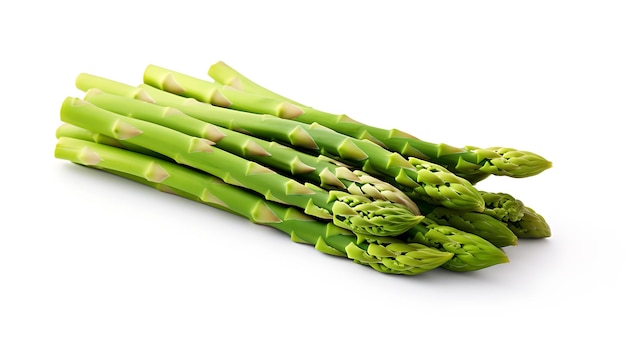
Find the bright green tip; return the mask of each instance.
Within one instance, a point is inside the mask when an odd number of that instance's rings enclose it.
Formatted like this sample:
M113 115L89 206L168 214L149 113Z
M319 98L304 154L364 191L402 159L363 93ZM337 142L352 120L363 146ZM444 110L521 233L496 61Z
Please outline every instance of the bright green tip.
M411 210L402 205L382 200L371 200L366 197L357 195L333 191L332 194L337 197L333 204L332 211L334 224L342 228L350 230L355 233L379 236L396 236L403 233L420 222L424 216L414 214Z
M547 238L551 236L551 229L544 217L539 214L529 207L525 207L523 216L520 221L507 223L508 226L513 233L520 239L534 239Z
M426 272L441 266L449 261L453 256L453 254L418 244L394 243L382 243L370 242L366 250L354 244L349 245L346 249L348 257L361 264L368 265L378 271L384 273L413 276Z
M552 167L552 162L547 160L541 156L532 152L519 150L511 148L499 147L493 147L482 149L475 149L474 152L484 156L487 160L480 169L481 171L497 175L502 175L517 178L527 177L536 175Z

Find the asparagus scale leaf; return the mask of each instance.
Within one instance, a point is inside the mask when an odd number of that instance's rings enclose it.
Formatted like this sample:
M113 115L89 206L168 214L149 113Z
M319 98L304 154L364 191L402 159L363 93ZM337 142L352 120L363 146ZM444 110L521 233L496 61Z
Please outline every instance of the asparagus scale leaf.
M295 208L268 201L253 193L229 184L211 175L158 158L113 146L67 137L59 137L55 151L57 158L106 171L153 187L162 191L179 195L246 218L254 223L275 228L290 235L292 241L314 245L317 250L330 255L346 257L360 264L367 265L381 272L393 274L412 275L420 274L441 266L451 258L453 254L415 243L407 244L397 239L366 236L356 236L352 233L329 222L323 222L305 214ZM79 131L75 128L63 128L60 133ZM89 133L83 133L79 135L86 138ZM104 139L106 143L113 139Z
M275 93L254 82L225 63L220 61L210 67L208 73L215 81L211 89L214 94L220 94L224 98L214 103L221 103L231 108L261 113L269 113L284 118L294 119L307 123L317 123L355 138L371 140L384 147L408 157L421 158L441 165L459 175L476 182L491 174L518 178L536 175L551 167L552 163L536 153L505 147L495 147L481 148L470 146L460 148L441 143L433 143L421 140L410 134L397 129L385 129L364 124L342 114L338 115L324 112L302 104ZM219 84L226 86L231 89L220 88ZM158 67L149 67L150 70L158 70Z
M174 160L178 163L190 166L216 176L230 184L243 187L264 195L266 199L292 205L304 209L306 213L322 219L332 220L337 226L359 233L386 236L400 235L422 218L410 212L406 207L386 201L371 201L365 197L338 191L327 191L300 183L259 164L213 147L213 143L207 139L194 137L160 125L120 115L98 107L86 101L76 98L67 98L61 106L61 120L74 125L157 152Z

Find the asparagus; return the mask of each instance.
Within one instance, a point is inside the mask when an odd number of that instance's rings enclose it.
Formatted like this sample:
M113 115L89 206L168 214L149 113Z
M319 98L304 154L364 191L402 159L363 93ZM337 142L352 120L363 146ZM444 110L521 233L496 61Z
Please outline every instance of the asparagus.
M532 239L547 238L551 236L551 231L550 227L544 218L534 210L526 206L523 211L523 215L521 219L515 222L508 222L507 224L510 229L518 238L525 239Z
M56 129L56 138L67 137L75 139L85 140L107 145L126 149L158 158L167 159L166 157L151 150L134 145L123 140L119 140L111 137L82 128L67 123L63 123Z
M440 225L445 226L452 227L468 233L477 235L499 247L517 244L517 237L506 224L488 215L479 213L456 211L441 207L434 207L428 204L418 203L419 207L426 216L428 218ZM57 138L64 136L98 142L114 146L136 149L140 152L152 152L145 149L138 149L133 145L111 138L71 125L66 124L59 127L57 134ZM537 231L529 228L527 236ZM521 222L515 222L516 225Z
M246 188L264 195L266 199L292 205L304 209L307 214L323 219L332 220L336 225L357 233L385 236L400 235L422 218L410 212L406 207L386 201L372 201L363 196L354 195L340 191L327 191L300 183L256 163L219 149L212 147L213 143L206 139L191 136L160 125L123 116L98 107L84 100L68 97L63 103L61 109L61 121L143 147L173 159L178 163L187 165L216 176L228 183Z
M441 225L455 228L468 233L476 235L488 241L498 247L503 247L513 245L517 245L518 237L509 227L509 223L503 222L489 215L483 213L467 212L457 211L441 207L437 207L427 211L423 212L427 218Z
M418 227L410 229L405 236L411 243L418 242L422 244L447 253L461 257L462 259L451 257L456 263L450 263L442 268L456 271L469 270L475 270L506 261L508 258L502 258L503 252L492 247L489 242L481 240L471 233L463 233L463 231L455 228L451 228L431 220L424 225L418 224ZM65 136L83 138L89 141L93 139L93 131L86 131L74 126L71 128L65 127L59 128L57 134L59 138ZM368 242L381 243L373 236L357 235L357 243ZM99 142L109 143L114 146L122 144L111 138L100 138ZM482 255L476 255L477 250L477 244L482 251ZM474 246L463 247L463 243L474 243ZM395 238L384 237L385 240L389 239L398 240ZM467 261L472 264L470 266L462 262ZM430 232L427 238L423 234ZM165 189L172 190L171 186Z
M476 235L464 232L453 227L440 225L429 218L426 218L401 236L408 242L413 242L436 248L444 252L449 252L455 255L441 267L453 271L461 272L474 271L482 269L498 264L510 262L505 252L488 241Z
M205 138L215 142L215 146L231 153L259 163L267 167L289 174L300 180L316 184L327 190L342 190L350 193L367 197L372 200L384 200L400 204L406 207L416 215L420 214L417 206L406 194L389 184L358 170L353 171L332 161L328 158L323 156L314 156L285 146L275 142L270 142L241 133L213 125L184 114L176 109L161 106L119 95L109 94L96 89L89 89L83 99L109 111L139 119L163 125L195 137Z
M208 73L215 80L210 89L215 96L221 96L220 101L214 101L231 108L261 113L266 113L307 123L318 123L352 137L370 140L390 150L398 152L404 156L424 159L444 166L455 173L476 183L491 174L518 178L536 175L551 167L551 162L534 153L506 147L494 147L482 148L467 146L462 148L428 142L419 139L408 133L395 129L383 129L361 123L344 115L327 113L286 98L267 89L254 82L223 62L218 62L210 67ZM205 90L200 87L192 92L197 87L185 85L186 94L201 94ZM179 81L177 77L171 80L171 86L176 87L174 80ZM221 84L235 89L220 88ZM151 70L159 68L150 67Z
M160 190L180 195L246 218L254 223L275 228L290 235L292 241L314 245L316 249L324 253L348 258L358 263L370 266L380 272L407 275L416 275L437 268L450 259L453 254L437 250L420 244L408 243L392 238L371 237L366 235L357 237L348 231L333 224L319 221L292 207L265 200L261 197L239 187L230 185L213 176L157 158L107 145L71 138L59 137L55 151L55 157L79 164L107 171L154 187ZM61 131L77 132L77 129L68 128ZM110 142L111 138L103 141Z
M522 201L515 198L511 195L507 193L499 192L498 193L483 191L479 191L485 202L485 208L484 213L505 222L515 222L520 220L524 216L525 212L524 210L525 206Z
M462 210L481 212L484 208L484 202L472 184L435 164L411 158L407 159L397 153L389 151L369 141L352 138L316 124L308 124L278 118L274 116L257 114L222 108L164 91L160 88L181 92L168 83L167 76L161 80L163 84L158 88L143 84L137 88L88 74L80 74L75 82L81 90L96 88L111 93L135 98L165 106L173 107L193 117L233 130L243 131L263 139L276 140L314 152L341 158L371 175L378 176L383 174L393 181L393 186L403 185L412 191L414 196L451 208Z

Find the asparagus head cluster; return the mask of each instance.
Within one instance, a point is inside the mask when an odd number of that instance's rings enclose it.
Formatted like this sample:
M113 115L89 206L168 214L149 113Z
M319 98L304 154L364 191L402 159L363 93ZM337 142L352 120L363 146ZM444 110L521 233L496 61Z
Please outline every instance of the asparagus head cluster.
M550 237L550 228L542 216L508 193L492 193L479 190L475 185L489 174L522 177L537 175L552 164L536 154L508 148L456 148L442 144L427 143L398 130L384 130L357 122L343 115L334 115L316 110L272 92L247 78L220 61L208 69L213 82L152 65L147 66L141 83L132 85L85 73L77 75L76 86L85 93L83 97L68 97L61 103L60 116L63 123L57 130L56 157L80 165L103 171L243 217L256 224L272 227L287 234L295 242L310 244L323 253L346 258L384 273L407 275L418 275L438 268L459 272L475 271L510 261L503 248L516 245L519 239Z

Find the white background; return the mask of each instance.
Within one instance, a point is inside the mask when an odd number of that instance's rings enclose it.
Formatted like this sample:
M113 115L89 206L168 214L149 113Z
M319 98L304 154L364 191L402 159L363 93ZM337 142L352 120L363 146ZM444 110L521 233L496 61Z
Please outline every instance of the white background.
M0 350L196 350L431 349L460 350L623 349L625 240L624 129L626 82L626 7L622 1L434 1L346 1L285 2L263 1L41 2L8 2L0 6L2 120L0 178L3 187L0 229ZM551 224L553 236L548 240L526 241L506 249L510 263L463 275L438 269L415 277L390 276L290 241L286 235L220 211L53 158L55 130L60 124L58 111L65 96L83 96L74 86L74 78L82 71L137 85L146 65L155 64L204 78L209 65L221 59L266 87L322 110L347 114L365 123L408 131L425 140L455 145L506 146L537 152L555 163L553 168L533 178L517 179L491 177L480 184L481 189L508 192L542 214Z

